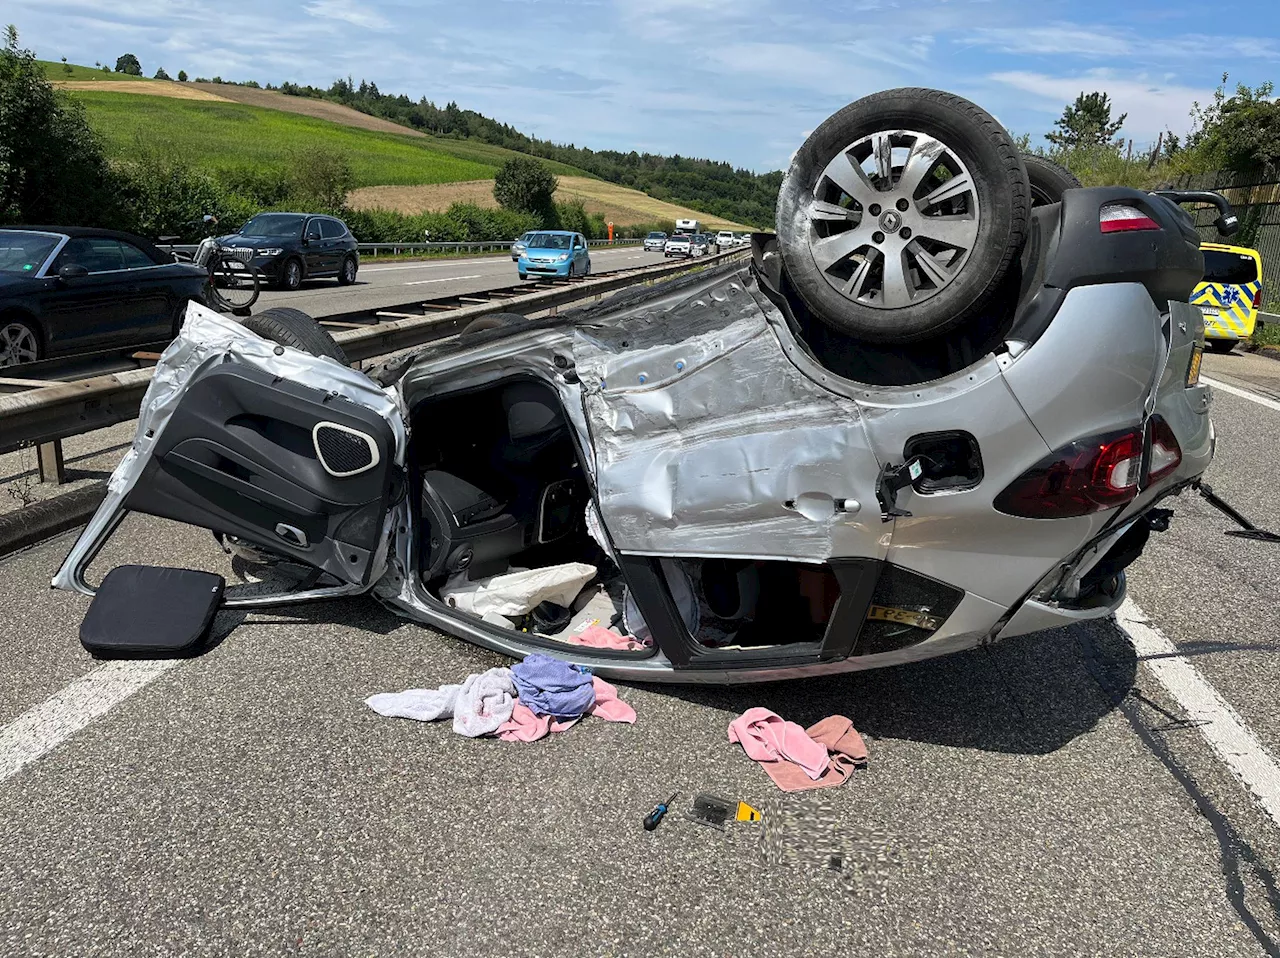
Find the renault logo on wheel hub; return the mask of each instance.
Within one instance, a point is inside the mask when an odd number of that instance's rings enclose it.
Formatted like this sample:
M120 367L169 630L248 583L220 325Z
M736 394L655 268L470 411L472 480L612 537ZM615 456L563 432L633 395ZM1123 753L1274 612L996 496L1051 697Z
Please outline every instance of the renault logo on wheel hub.
M887 233L894 233L902 226L902 217L896 210L888 210L880 217L880 227Z

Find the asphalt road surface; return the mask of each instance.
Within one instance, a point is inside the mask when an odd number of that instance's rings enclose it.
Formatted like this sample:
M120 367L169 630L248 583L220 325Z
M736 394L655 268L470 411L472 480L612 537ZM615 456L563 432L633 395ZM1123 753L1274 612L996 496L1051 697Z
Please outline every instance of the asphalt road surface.
M338 313L410 303L417 297L428 299L514 285L519 282L516 265L508 255L414 261L401 261L364 257L353 287L338 287L334 279L307 280L299 291L289 292L269 289L262 291L255 311L279 304L297 308L317 317ZM590 252L593 272L632 268L664 262L662 253L646 253L638 246L621 246L614 248L593 248Z
M15 955L914 955L1263 956L1280 954L1280 799L1277 624L1279 546L1224 537L1228 522L1199 499L1182 497L1175 521L1131 571L1130 601L1119 619L1017 639L921 665L741 690L621 686L639 716L634 727L593 720L532 746L460 738L446 726L382 719L361 704L370 693L451 682L504 660L398 618L366 599L218 619L213 650L183 662L96 664L76 642L86 600L46 587L72 538L65 536L0 562L0 875L0 954ZM1280 365L1252 356L1209 356L1219 453L1208 479L1257 523L1280 529L1275 463L1280 443ZM805 724L832 713L847 714L867 738L871 764L841 788L786 800L725 735L731 718L758 704ZM95 564L97 572L126 561L216 569L239 581L208 536L159 520L131 517ZM679 817L699 790L759 805L766 821L715 831ZM641 830L643 815L678 789L676 809L653 834Z

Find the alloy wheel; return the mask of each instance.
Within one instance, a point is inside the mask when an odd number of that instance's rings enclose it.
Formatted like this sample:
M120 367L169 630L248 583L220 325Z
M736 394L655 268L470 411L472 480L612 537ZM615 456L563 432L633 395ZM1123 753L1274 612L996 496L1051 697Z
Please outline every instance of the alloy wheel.
M34 331L23 323L9 323L0 328L0 367L14 366L26 362L34 362L38 357L38 345Z
M808 249L826 282L846 299L877 309L897 309L924 301L947 287L960 273L974 248L979 228L980 210L974 179L954 149L935 137L908 130L895 130L866 135L837 153L819 176L808 206Z

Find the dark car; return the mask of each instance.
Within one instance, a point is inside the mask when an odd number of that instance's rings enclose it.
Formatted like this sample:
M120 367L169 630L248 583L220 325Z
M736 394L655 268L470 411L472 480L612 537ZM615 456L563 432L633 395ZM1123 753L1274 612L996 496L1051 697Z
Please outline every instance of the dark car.
M125 233L85 228L23 227L0 230L0 367L61 355L132 347L168 341L174 336L188 301L202 301L207 272L188 263L179 263L145 239Z
M283 289L296 290L306 278L335 277L340 285L354 284L359 264L356 240L343 222L331 216L281 212L271 212L254 215L236 234L219 238L221 245L252 253L252 265L262 271L269 281Z

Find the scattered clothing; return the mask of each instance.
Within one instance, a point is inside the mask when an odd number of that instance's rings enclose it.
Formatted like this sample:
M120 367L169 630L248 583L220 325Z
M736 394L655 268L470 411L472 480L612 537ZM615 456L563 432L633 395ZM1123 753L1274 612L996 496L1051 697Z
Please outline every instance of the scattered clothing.
M366 700L366 704L380 715L424 721L452 718L454 732L467 737L476 737L496 733L501 726L510 719L515 705L516 686L511 668L493 668L483 673L470 675L460 684L444 685L436 689L412 689L401 692L376 694Z
M510 719L497 730L500 738L504 741L534 742L550 734L566 731L578 722L580 718L556 719L549 715L539 715L517 700ZM618 698L616 688L601 679L592 677L592 684L596 700L586 714L601 718L607 721L635 724L636 714L632 707Z
M595 703L587 714L612 722L620 722L630 724L634 724L636 720L636 713L633 707L620 699L614 686L597 677L593 677L593 688L595 695Z
M848 718L838 715L833 715L819 721L805 730L808 736L828 750L829 767L816 779L812 779L797 765L784 761L766 763L762 766L775 784L785 792L797 792L837 786L844 783L855 768L865 767L869 761L865 743Z
M562 719L579 717L590 709L595 701L591 674L565 661L539 653L532 653L511 669L519 701L536 715L547 715Z
M589 626L578 634L569 634L565 638L569 643L596 648L625 651L638 651L646 648L637 641L597 624Z
M786 721L768 709L756 707L748 710L730 724L728 730L729 741L741 744L749 758L762 763L788 762L792 764L811 780L818 780L829 767L828 749L815 741L796 723Z
M529 613L541 603L548 602L569 608L584 586L599 573L595 566L584 563L568 563L536 569L513 570L503 574L472 581L462 572L450 577L440 592L441 599L448 605L492 621L491 615L517 619Z

